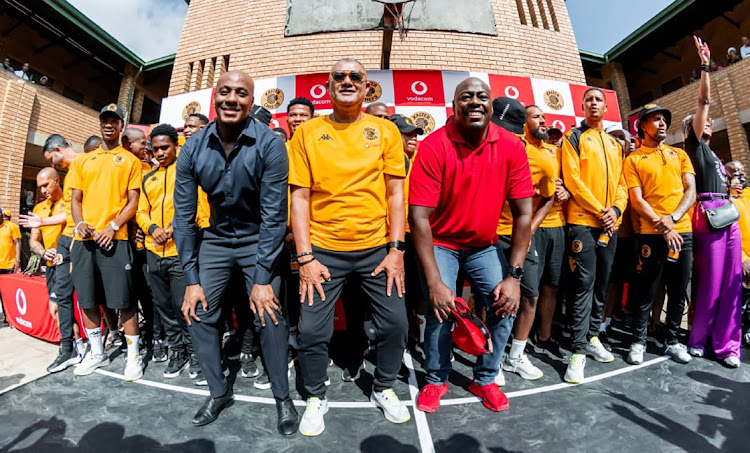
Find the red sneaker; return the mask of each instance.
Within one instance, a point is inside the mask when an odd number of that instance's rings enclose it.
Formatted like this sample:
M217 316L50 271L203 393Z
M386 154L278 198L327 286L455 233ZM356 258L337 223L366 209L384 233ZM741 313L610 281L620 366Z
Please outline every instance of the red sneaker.
M482 386L480 386L473 381L469 387L469 391L476 396L483 402L484 406L493 411L497 412L509 409L509 404L508 399L505 394L501 391L497 385L493 383Z
M425 385L418 395L417 400L416 408L421 411L431 413L436 411L440 406L440 398L447 393L449 388L447 383L443 383L442 385L428 384Z

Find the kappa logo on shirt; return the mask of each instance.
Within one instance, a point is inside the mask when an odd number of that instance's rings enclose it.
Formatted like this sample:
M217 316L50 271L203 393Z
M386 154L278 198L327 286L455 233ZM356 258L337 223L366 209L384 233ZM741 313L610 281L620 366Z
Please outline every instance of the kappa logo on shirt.
M330 135L326 133L327 134L323 134L319 139L320 140L329 141L333 140L333 139Z

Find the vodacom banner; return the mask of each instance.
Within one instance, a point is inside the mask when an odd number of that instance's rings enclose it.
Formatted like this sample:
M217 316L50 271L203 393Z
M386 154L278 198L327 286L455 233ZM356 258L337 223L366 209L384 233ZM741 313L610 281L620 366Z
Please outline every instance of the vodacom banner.
M556 127L565 132L583 120L582 98L587 86L541 79L471 72L407 70L381 71L368 71L368 80L372 83L364 103L382 102L389 106L391 112L408 116L428 134L443 125L452 113L452 104L455 88L459 82L471 76L484 80L491 88L493 98L504 96L517 99L524 105L538 105L545 113L548 127ZM319 115L331 113L331 104L326 87L329 73L317 73L255 80L255 102L269 110L274 117L271 126L287 129L286 118L287 105L294 97L306 97L312 101ZM212 119L216 116L213 107L213 89L207 89L165 98L162 103L160 122L169 123L180 128L189 114L195 112L204 114ZM621 125L621 120L616 93L610 90L603 90L607 100L608 109L604 118L605 127L616 124Z

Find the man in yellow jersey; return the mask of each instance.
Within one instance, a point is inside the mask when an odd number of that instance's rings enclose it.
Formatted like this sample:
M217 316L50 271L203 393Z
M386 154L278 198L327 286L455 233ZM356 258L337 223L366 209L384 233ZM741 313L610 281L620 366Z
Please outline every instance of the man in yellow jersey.
M57 170L68 170L61 203L64 207L64 211L50 216L43 216L33 213L27 216L20 216L20 224L27 228L44 228L58 225L64 227L56 245L56 263L54 285L50 292L50 303L52 310L56 311L60 330L61 342L58 356L47 369L48 372L61 371L67 362L76 356L82 358L85 352L85 346L75 330L76 324L73 299L74 289L70 273L70 255L74 226L71 211L71 195L72 191L68 182L75 178L71 166L74 160L81 156L63 136L58 134L51 134L43 144L42 151L45 159Z
M289 131L289 141L293 136L295 131L302 123L309 120L313 117L315 109L313 104L309 99L302 97L298 97L291 100L287 107L287 124Z
M732 197L735 204L740 212L739 224L741 233L742 241L743 283L743 313L742 322L743 342L746 347L750 345L750 190L747 189L747 179L744 166L740 161L731 161L725 165L732 187Z
M164 342L165 332L159 313L153 302L153 296L146 279L147 269L145 241L145 233L138 225L134 216L128 223L128 233L134 248L133 264L131 274L133 289L133 295L140 303L145 322L145 334L143 339L146 347L152 351L152 361L159 363L168 360L166 346ZM141 162L142 172L142 177L151 172L152 166L152 154L148 147L148 138L143 130L135 127L128 127L123 130L121 139L122 147L133 154Z
M687 214L696 200L695 171L688 155L681 149L664 144L671 121L671 112L651 103L639 112L638 134L643 140L643 145L626 158L623 170L629 191L631 207L639 214L639 268L633 290L637 292L632 306L634 311L633 339L627 359L629 363L637 365L643 363L646 346L647 327L654 299L664 278L667 288L667 297L665 353L678 363L688 363L692 358L687 351L687 347L679 342L679 329L688 299L688 288L693 264L691 219Z
M241 271L249 294L249 305L255 315L255 329L260 332L260 340L276 404L278 420L277 429L283 435L293 435L297 430L299 418L289 393L287 352L288 348L287 324L276 296L280 292L279 259L287 226L288 156L282 141L265 126L248 116L253 100L254 81L243 71L229 71L219 76L214 101L217 119L186 142L177 158L174 197L174 237L187 285L182 307L201 369L211 393L192 420L193 425L203 426L216 420L221 412L234 403L233 390L222 371L220 338L222 300L234 271ZM210 225L202 230L202 239L196 228L199 188L205 189L211 209Z
M566 218L569 227L566 240L568 274L566 303L569 310L573 335L572 354L564 378L569 383L580 383L584 378L586 354L600 362L607 363L614 361L614 357L597 338L617 241L617 230L627 203L627 190L622 171L622 149L617 140L603 131L602 120L607 108L603 92L596 88L590 88L584 93L583 106L585 118L579 127L572 129L563 141L562 152L562 167L563 179L571 197L568 204Z
M4 274L17 272L21 272L21 234L18 225L6 219L5 211L0 207L0 274ZM5 317L7 312L3 307L3 313ZM7 325L7 319L3 318L3 322Z
M91 349L74 371L79 376L91 374L98 368L109 364L109 358L104 352L100 327L101 320L100 305L120 312L120 319L124 327L127 347L125 377L128 382L142 378L143 368L139 350L139 332L137 310L132 293L132 280L133 252L128 238L127 223L136 213L142 172L141 161L119 145L123 126L123 111L115 104L109 104L100 111L100 123L103 143L98 149L75 160L72 166L74 179L66 181L72 190L72 216L75 223L74 232L76 236L71 252L72 276Z
M535 195L533 199L533 214L531 226L531 243L524 262L524 274L521 280L521 304L513 328L513 337L510 350L502 365L504 370L513 372L528 380L535 380L543 377L543 372L531 363L524 351L535 316L539 294L540 271L537 247L538 236L536 232L552 208L556 188L555 181L557 174L557 159L554 147L543 142L546 137L546 122L543 111L538 107L533 105L526 108L517 100L505 97L493 100L493 111L504 116L493 116L493 122L515 134L520 135L528 159ZM507 200L500 215L497 229L498 239L496 246L499 254L503 254L506 261L510 260L511 240L513 217ZM505 382L502 372L498 371L495 382L504 386Z
M298 356L305 389L308 395L306 410L300 424L300 432L307 436L317 436L325 430L324 416L329 407L325 395L329 345L333 330L334 307L347 278L357 279L368 299L377 331L377 364L371 401L383 410L387 420L402 424L410 419L409 411L399 400L392 388L400 368L407 337L408 322L402 297L404 289L404 235L405 215L403 185L405 174L403 145L398 129L393 123L362 112L362 105L369 86L364 67L355 59L343 59L335 63L330 72L327 87L333 107L333 114L312 119L298 127L290 145L291 222L300 270L301 315L298 328Z
M144 175L136 218L139 226L146 234L145 245L147 257L147 271L146 276L153 294L154 304L164 328L169 348L169 362L163 373L164 378L176 378L187 365L194 352L185 320L181 315L181 308L186 286L185 279L172 235L172 219L174 215L173 194L174 190L176 151L178 136L176 129L165 123L154 128L150 136L154 155L159 164L158 168Z
M57 312L56 294L54 292L58 260L62 261L62 254L58 259L57 245L58 240L65 226L64 223L32 228L29 241L30 251L46 261L46 268L45 275L50 303L50 311L59 323ZM54 168L48 167L41 170L37 175L37 187L46 199L34 207L33 214L42 218L64 215L66 210L58 173ZM52 366L47 370L52 373L62 371L70 366L80 362L80 356L72 350L72 345L67 345L65 349L66 353L65 360ZM63 352L63 346L59 352Z

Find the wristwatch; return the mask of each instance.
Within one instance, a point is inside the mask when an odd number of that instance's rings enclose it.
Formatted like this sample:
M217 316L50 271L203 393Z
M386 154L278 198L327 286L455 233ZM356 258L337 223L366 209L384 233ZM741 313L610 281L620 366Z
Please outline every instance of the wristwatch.
M118 232L119 228L115 222L113 220L109 225L113 230L114 232Z
M510 268L508 275L509 275L514 278L519 280L523 277L524 273L524 268L520 266L514 266Z
M677 217L675 214L671 214L671 217L672 219L675 224L679 222L680 218L681 217Z
M405 251L405 242L403 241L393 241L395 242L391 242L387 243L387 247L390 251L391 248L395 248L399 251Z

